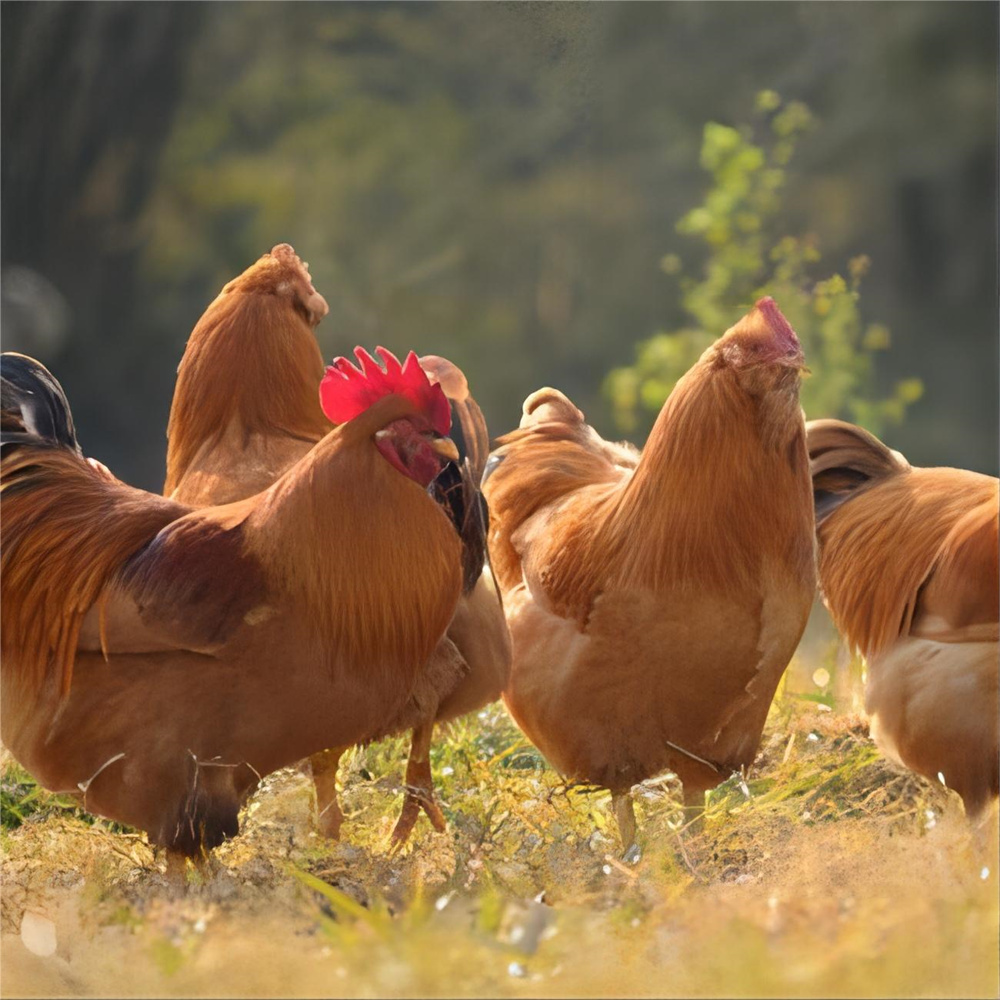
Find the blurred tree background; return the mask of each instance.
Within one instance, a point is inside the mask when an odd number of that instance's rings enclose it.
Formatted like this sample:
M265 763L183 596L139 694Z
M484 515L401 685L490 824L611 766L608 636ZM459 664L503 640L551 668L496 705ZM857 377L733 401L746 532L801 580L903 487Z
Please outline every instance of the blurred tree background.
M332 310L317 331L325 356L346 352L356 343L445 354L464 368L496 435L516 424L525 394L546 383L566 390L602 433L642 440L654 407L694 356L766 287L801 331L815 375L803 396L810 417L836 412L879 430L914 462L997 471L997 4L975 2L514 4L126 3L2 3L2 347L34 354L51 367L69 393L84 449L139 486L162 486L166 423L176 367L189 331L222 284L279 241L300 251Z

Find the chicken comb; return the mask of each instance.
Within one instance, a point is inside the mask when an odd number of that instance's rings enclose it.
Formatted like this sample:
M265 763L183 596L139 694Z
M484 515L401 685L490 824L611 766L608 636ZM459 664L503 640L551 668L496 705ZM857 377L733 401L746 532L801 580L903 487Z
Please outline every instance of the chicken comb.
M411 401L427 418L436 432L445 436L451 428L451 411L449 402L439 384L432 384L413 351L408 354L403 365L392 352L381 346L376 348L381 364L359 345L353 350L358 362L357 367L345 357L337 357L327 369L320 385L320 400L323 411L332 423L341 423L352 420L386 395L400 395Z
M765 295L756 302L753 309L726 331L719 343L733 363L739 366L746 366L761 363L797 364L801 366L802 358L802 349L794 330L771 297Z
M775 300L768 295L759 299L755 304L755 308L762 316L770 333L779 347L789 351L800 350L800 345L798 339L792 327L780 310Z

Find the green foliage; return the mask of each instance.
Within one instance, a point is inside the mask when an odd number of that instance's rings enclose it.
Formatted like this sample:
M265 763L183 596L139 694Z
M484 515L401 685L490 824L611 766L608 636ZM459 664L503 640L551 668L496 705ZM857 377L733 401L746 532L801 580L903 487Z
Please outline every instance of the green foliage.
M762 137L756 141L752 127L733 128L710 121L705 127L700 162L713 180L703 202L685 214L676 225L679 232L700 242L707 253L699 278L684 274L681 258L671 253L660 262L664 273L680 276L683 307L693 320L690 326L660 333L637 345L635 364L613 370L604 384L620 428L631 432L640 425L642 413L656 413L679 378L696 362L701 353L763 295L773 296L797 333L813 376L803 384L802 401L808 417L842 416L879 433L886 424L902 422L907 407L922 395L922 383L913 377L898 381L890 395L879 398L874 387L873 355L890 347L890 331L883 325L863 321L859 305L861 282L871 263L864 254L849 260L846 277L838 272L818 281L811 275L821 258L816 236L774 236L785 224L782 195L798 140L814 123L808 107L798 101L784 104L773 90L757 94L756 106Z
M11 758L5 757L0 774L0 826L5 831L15 830L32 817L42 819L48 815L58 813L79 818L89 825L96 825L110 832L125 832L130 829L124 825L98 818L85 811L71 794L49 792L38 783L32 775Z
M4 830L14 830L35 813L46 813L58 810L77 811L75 802L67 796L54 794L47 791L20 765L12 761L5 763L0 781L0 821Z

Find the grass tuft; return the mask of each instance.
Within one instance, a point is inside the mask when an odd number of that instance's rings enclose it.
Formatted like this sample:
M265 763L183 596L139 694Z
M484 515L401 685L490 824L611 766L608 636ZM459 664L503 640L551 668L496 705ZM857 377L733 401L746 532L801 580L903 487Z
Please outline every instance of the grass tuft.
M971 831L954 793L890 767L874 749L864 718L796 692L788 683L772 708L755 766L711 791L700 821L686 821L676 778L665 774L633 789L641 841L641 858L622 859L607 791L568 784L550 769L498 704L455 723L437 737L430 757L449 831L437 834L422 816L406 852L390 854L390 834L401 806L407 739L392 739L347 753L342 771L343 842L329 843L315 833L312 784L294 767L268 776L241 815L242 835L216 851L208 868L179 895L142 836L88 816L70 799L45 793L8 755L3 761L4 993L30 987L34 995L407 996L997 995L996 831ZM73 976L45 986L16 934L28 910L53 918Z

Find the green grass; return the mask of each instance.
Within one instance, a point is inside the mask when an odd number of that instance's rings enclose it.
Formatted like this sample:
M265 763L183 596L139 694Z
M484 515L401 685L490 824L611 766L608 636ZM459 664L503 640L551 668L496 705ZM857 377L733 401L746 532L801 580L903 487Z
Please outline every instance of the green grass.
M38 814L46 815L56 811L69 810L83 817L84 813L76 808L76 803L67 796L50 793L40 786L30 774L12 759L4 761L2 776L0 780L0 822L4 830L13 830L20 826L28 817Z

